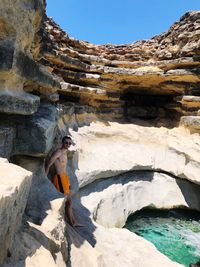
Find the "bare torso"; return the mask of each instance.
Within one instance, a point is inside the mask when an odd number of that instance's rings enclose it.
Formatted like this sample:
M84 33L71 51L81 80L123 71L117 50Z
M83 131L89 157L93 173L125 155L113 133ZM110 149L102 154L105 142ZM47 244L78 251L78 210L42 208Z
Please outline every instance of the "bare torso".
M54 164L56 171L57 174L66 173L67 161L67 150L61 149L59 149L56 151L57 157L54 163Z

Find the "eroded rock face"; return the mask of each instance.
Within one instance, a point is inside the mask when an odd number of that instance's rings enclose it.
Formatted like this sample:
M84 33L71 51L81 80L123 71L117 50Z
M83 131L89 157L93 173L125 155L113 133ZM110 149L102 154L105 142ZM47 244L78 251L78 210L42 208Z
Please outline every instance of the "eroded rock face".
M59 95L64 106L68 102L74 103L81 108L88 106L93 109L92 113L93 119L113 120L152 125L172 127L180 124L194 132L199 132L199 72L198 48L199 20L199 11L187 13L166 32L149 40L126 45L94 45L87 42L72 39L55 24L51 19L43 18L45 3L41 0L30 4L25 1L16 3L15 11L10 8L11 2L2 2L1 23L2 32L1 37L2 49L8 49L2 53L2 67L0 87L1 92L0 103L0 112L8 114L34 115L38 111L41 101L59 101ZM10 119L15 123L8 123L8 119L1 126L3 133L7 128L13 133L9 141L8 153L6 152L8 145L3 145L0 154L9 157L15 154L27 154L26 148L18 148L22 139L26 145L27 134L19 131L29 127L33 127L32 116L29 123L21 117L19 127L15 126L19 120ZM30 154L45 155L50 149L50 144L45 148L41 149L42 153L38 150ZM17 12L19 19L9 21L9 16L12 16L12 12ZM24 27L18 27L19 21ZM13 141L18 137L17 144Z
M199 95L199 64L198 53L200 28L199 21L200 12L196 11L186 14L165 33L154 37L150 40L136 42L132 44L124 45L96 45L86 42L72 39L64 32L50 19L46 19L43 39L44 44L40 53L42 58L41 62L49 67L51 71L59 76L62 83L60 94L80 103L87 104L96 108L96 112L105 118L126 120L133 122L137 119L150 120L155 123L168 120L169 125L178 124L180 117L184 115L196 115L199 108L195 104ZM190 101L183 100L189 97Z
M81 127L78 132L70 131L77 145L78 161L75 165L74 171L79 182L79 186L83 187L97 179L111 177L124 172L135 170L153 170L166 172L177 177L187 179L198 184L200 183L199 174L200 139L198 134L191 134L182 128L177 128L169 130L165 128L147 127L127 124L111 123L107 125L103 123L93 123L89 126ZM74 160L76 162L76 155Z
M22 0L24 1L15 1L15 6L13 7L13 1L1 1L0 22L1 31L0 38L0 53L1 57L0 68L0 112L14 114L20 114L27 115L32 114L38 110L40 99L38 96L23 92L25 88L31 83L35 85L28 91L34 91L34 88L44 87L45 89L51 88L54 92L56 87L60 87L57 81L41 66L34 60L38 57L39 34L38 33L40 28L41 22L45 9L45 1L41 0L33 1Z
M81 190L81 200L84 206L85 206L90 210L95 221L100 224L106 227L123 227L125 224L129 215L143 208L147 207L160 209L170 209L178 207L184 207L194 209L200 211L199 193L200 187L192 184L187 181L180 180L165 174L159 173L141 171L139 172L132 172L107 179L103 179L95 182L91 185L87 186Z

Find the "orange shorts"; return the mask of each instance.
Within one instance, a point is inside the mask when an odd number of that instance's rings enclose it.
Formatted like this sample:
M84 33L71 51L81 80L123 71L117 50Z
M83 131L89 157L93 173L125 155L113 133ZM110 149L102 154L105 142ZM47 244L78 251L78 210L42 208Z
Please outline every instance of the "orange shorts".
M69 176L67 174L63 173L61 174L56 174L52 179L52 181L57 190L62 193L66 195L69 195L70 193L70 183Z

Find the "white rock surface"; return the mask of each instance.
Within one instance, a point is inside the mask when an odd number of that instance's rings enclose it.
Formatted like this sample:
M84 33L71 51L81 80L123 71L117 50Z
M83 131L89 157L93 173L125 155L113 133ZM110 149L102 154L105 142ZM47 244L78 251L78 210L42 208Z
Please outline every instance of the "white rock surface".
M68 250L68 242L66 236L65 227L65 223L63 219L64 207L64 198L56 199L51 202L50 210L46 210L46 216L43 221L41 225L33 224L35 223L28 222L28 228L27 226L22 229L17 233L13 239L13 248L11 252L11 257L6 259L4 263L3 267L41 267L45 266L52 267L65 267L69 257Z
M23 229L16 234L14 239L15 249L10 260L6 262L6 267L32 267L53 266L92 267L97 266L106 267L115 266L140 267L162 266L169 267L182 265L173 262L161 253L150 243L125 229L109 228L103 227L123 226L129 214L147 206L159 208L169 208L181 205L199 210L199 187L200 177L199 173L200 165L199 161L200 155L200 138L198 134L190 135L185 129L148 128L140 126L112 123L106 125L101 123L88 123L87 126L80 127L77 131L70 131L76 144L77 152L71 152L72 158L70 162L69 172L73 179L77 179L81 188L82 204L73 200L77 220L85 225L74 230L68 224L65 229L64 216L64 198L53 186L44 175L43 164L42 160L23 159L21 164L35 173L26 209L26 214L31 217L32 221L27 229ZM6 190L12 192L13 184L18 185L13 179ZM16 179L16 171L9 170L9 175ZM139 171L131 177L126 173L131 171L132 175L134 170ZM0 164L11 165L2 158ZM4 251L4 258L7 253L8 246ZM1 188L6 179L2 178ZM173 175L184 179L175 179ZM194 181L196 185L189 182L186 180ZM164 171L170 175L159 173Z
M41 247L36 250L36 251L33 255L26 258L25 262L25 266L28 267L42 267L46 266L51 267L55 267L57 266L52 256L49 251L44 248L45 247Z
M65 203L64 198L59 198L51 201L49 209L46 210L46 216L43 221L41 225L37 225L29 222L30 228L29 233L40 245L39 249L32 253L33 257L29 257L30 267L35 266L41 266L41 267L45 266L52 267L56 266L61 267L66 266L67 261L69 256L68 253L68 242L66 236L66 228L65 230L66 225L64 219L63 221L64 215L64 205Z
M168 267L177 266L184 266L177 263L173 262L168 258L164 255L159 252L151 243L125 229L113 228L106 228L94 222L93 220L89 221L88 217L88 213L85 208L86 214L83 213L83 207L79 205L80 213L81 211L80 217L86 226L87 227L81 227L75 230L82 236L82 239L88 240L92 246L89 250L86 246L84 250L90 257L90 263L94 260L94 263L86 265L85 264L85 258L87 263L87 257L83 258L82 262L77 260L77 262L73 261L74 267L87 266L98 266L111 267L109 266L119 267L123 266L130 267L148 267L163 266ZM82 255L85 242L80 244L76 242L76 248L77 246L76 254L72 254L74 259L80 259ZM75 235L73 239L78 240L77 235ZM93 257L95 254L95 258Z
M15 238L15 244L17 247L14 251L18 250L18 258L13 259L13 257L9 259L4 263L2 267L25 267L23 266L30 267L44 267L42 266L55 267L56 265L54 260L49 250L48 250L39 242L29 234L26 232L21 232L20 234L19 232Z
M153 267L158 266L173 267L183 266L183 265L173 262L168 258L164 255L159 252L154 246L154 245L142 238L132 233L125 229L115 229L117 228L108 229L102 228L104 229L99 229L97 234L96 234L98 242L96 248L101 251L106 264L102 266L110 266L119 267L123 266L132 267Z
M0 264L3 262L12 249L13 241L14 236L21 226L22 220L22 216L26 205L31 182L32 173L20 167L13 164L7 163L9 162L5 159L0 158L0 163Z
M199 134L191 134L183 128L177 128L171 129L163 128L147 127L130 124L126 124L110 123L106 125L102 123L90 123L92 125L79 128L78 132L72 131L71 132L76 144L78 156L74 160L74 170L80 185L78 186L83 187L97 179L109 177L132 170L153 170L164 171L181 178L185 178L195 183L200 183L200 138Z
M103 179L92 184L81 190L81 201L84 206L89 209L95 221L106 227L123 227L129 215L145 207L151 207L161 209L168 209L178 207L187 207L200 211L200 198L199 196L200 186L191 183L185 180L173 178L165 174L148 172L135 172L108 179Z
M85 239L81 237L82 236L77 233L76 229L72 229L72 227L68 226L67 227L67 234L69 238L70 254L70 262L71 266L76 267L90 267L107 266L106 263L106 259L103 258L102 253L100 253L96 247L92 247L89 242Z

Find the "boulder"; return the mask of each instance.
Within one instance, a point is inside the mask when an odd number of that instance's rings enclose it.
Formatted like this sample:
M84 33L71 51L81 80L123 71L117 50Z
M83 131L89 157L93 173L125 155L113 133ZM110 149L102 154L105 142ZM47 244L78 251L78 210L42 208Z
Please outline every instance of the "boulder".
M18 166L14 165L10 163L6 160L1 158L0 161L0 214L0 264L2 264L6 257L10 257L13 246L14 235L19 231L22 224L22 218L27 201L31 183L32 173Z

